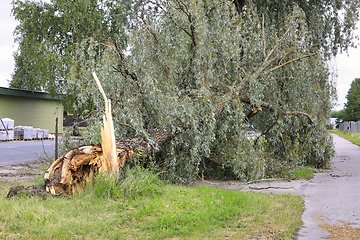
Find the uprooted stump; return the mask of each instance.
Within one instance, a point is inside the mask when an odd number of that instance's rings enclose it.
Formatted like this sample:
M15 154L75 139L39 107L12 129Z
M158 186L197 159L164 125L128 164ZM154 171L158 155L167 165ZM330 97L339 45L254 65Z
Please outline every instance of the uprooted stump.
M112 176L119 178L124 178L122 174L124 165L127 158L131 159L134 153L140 153L141 157L150 155L152 148L149 143L142 138L136 138L121 140L116 142L111 112L111 100L107 98L94 71L93 76L104 98L105 104L105 113L103 117L104 127L101 127L102 145L92 145L82 146L76 149L72 149L56 160L45 173L44 178L46 192L49 192L53 195L72 195L85 189L86 186L96 174L104 172ZM168 131L159 131L154 135L164 140L169 137Z
M83 190L87 184L96 173L106 172L111 175L119 177L119 174L122 170L126 159L131 158L134 152L128 147L122 149L116 148L117 164L115 165L103 154L103 150L100 145L91 145L89 146L83 146L69 151L53 163L45 173L44 178L46 191L51 193L53 195L72 195Z
M32 196L38 196L43 197L50 193L53 195L71 195L83 190L86 185L97 172L106 172L111 174L111 162L103 156L102 145L87 145L69 151L54 162L45 173L44 179L45 185L43 186L33 186L27 187L21 186L14 186L10 188L6 198L10 198L21 192L27 192ZM142 138L131 138L127 139L116 140L116 149L118 165L119 166L113 174L118 174L118 177L123 177L120 174L125 163L125 161L131 159L136 153L136 156L143 160L151 155L152 149L150 145Z
M30 186L16 185L18 186L14 186L10 187L9 191L6 197L7 198L11 198L15 196L20 193L27 193L31 196L36 196L44 198L46 198L47 194L46 189L45 191L45 186L40 186L34 185Z

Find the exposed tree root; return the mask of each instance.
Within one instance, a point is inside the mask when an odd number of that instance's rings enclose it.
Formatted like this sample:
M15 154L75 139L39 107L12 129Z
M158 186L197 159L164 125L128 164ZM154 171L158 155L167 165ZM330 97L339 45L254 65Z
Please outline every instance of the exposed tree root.
M112 174L116 174L118 178L127 158L131 158L134 152L128 147L121 149L117 148L116 150L119 169L113 168L112 163L103 153L103 149L98 145L93 146L82 146L76 149L71 150L55 161L45 173L44 179L46 190L53 195L62 195L60 194L72 195L84 189L86 185L96 173L105 172Z

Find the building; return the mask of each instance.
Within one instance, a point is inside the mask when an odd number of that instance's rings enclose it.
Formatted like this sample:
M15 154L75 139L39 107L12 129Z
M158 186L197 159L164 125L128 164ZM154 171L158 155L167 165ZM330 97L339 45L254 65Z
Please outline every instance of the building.
M51 133L55 133L56 118L58 118L58 130L61 134L63 123L63 107L60 101L60 96L53 97L48 94L43 92L39 92L7 88L0 87L0 117L5 118L12 118L15 122L15 126L31 126L35 128L48 129Z

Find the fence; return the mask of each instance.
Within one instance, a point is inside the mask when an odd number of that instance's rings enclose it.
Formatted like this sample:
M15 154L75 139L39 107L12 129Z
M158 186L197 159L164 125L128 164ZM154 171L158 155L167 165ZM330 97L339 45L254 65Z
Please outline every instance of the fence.
M360 133L360 121L356 122L350 121L352 122L344 122L339 125L339 130L344 131L348 131L354 133Z

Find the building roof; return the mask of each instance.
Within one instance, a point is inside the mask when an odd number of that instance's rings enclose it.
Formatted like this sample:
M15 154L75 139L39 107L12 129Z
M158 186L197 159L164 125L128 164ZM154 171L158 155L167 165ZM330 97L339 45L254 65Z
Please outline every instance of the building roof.
M60 95L57 95L53 96L45 92L41 92L28 90L23 90L10 88L0 87L0 95L15 96L24 97L37 98L55 100L60 100Z

